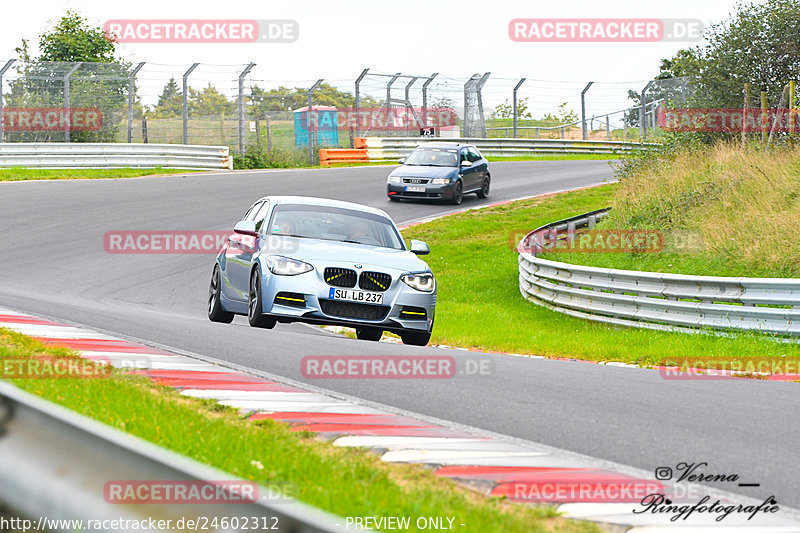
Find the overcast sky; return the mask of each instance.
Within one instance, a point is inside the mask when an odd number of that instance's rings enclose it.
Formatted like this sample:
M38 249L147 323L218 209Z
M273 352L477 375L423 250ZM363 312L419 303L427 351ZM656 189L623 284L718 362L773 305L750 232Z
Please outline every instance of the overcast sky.
M193 61L216 65L238 65L255 62L252 78L297 85L319 78L338 80L336 84L353 86L351 81L366 66L374 71L425 74L437 71L444 77L463 78L475 72L491 72L493 85L487 86L489 99L501 97L513 84L512 77L574 83L558 85L579 91L585 81L596 80L595 99L602 100L602 81L608 84L646 80L657 74L659 60L692 43L516 43L508 37L508 22L515 18L693 18L708 23L723 21L734 10L734 0L611 1L607 0L514 1L502 0L406 0L382 2L359 2L347 0L278 2L265 0L237 0L219 3L178 0L138 0L131 2L111 2L107 0L29 0L25 2L5 2L0 23L0 60L15 57L14 49L24 37L35 44L41 31L52 26L69 7L99 26L109 19L296 19L300 29L300 38L291 44L119 44L119 54L129 60L174 65L160 68L180 71ZM205 73L198 71L199 80L221 76L233 79L222 67L205 67ZM533 95L538 88L535 84L525 88Z

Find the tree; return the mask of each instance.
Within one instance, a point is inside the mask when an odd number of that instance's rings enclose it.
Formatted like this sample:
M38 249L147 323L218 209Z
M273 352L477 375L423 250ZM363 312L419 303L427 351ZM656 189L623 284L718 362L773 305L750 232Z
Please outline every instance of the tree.
M150 114L151 118L167 118L178 117L182 115L182 92L173 76L165 85L159 98L157 103Z
M87 62L116 62L115 54L115 43L112 36L106 33L102 28L89 26L88 20L69 9L52 30L42 34L39 39L40 55L38 61Z
M764 3L739 4L737 12L727 20L711 26L706 32L706 45L680 50L674 57L661 61L661 75L666 77L687 76L692 80L695 90L694 104L703 107L738 107L742 105L742 92L744 83L750 83L767 91L771 102L777 104L785 84L800 72L800 0L768 0Z
M491 116L494 119L513 119L513 106L507 97L504 102L496 106ZM533 117L528 110L528 98L522 98L517 100L517 107L518 119L529 119Z
M559 124L567 124L576 122L578 119L578 114L568 107L568 102L563 102L558 106L556 114L547 114L542 118L545 121L555 122Z
M234 110L234 104L228 100L226 96L222 94L210 84L201 91L190 88L188 97L189 113L195 117L202 117L217 116L222 117L233 114Z

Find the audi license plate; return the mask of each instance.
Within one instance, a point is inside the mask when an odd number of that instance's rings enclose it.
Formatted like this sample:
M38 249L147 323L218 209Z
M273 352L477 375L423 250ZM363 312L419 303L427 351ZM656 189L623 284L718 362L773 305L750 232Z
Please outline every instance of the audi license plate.
M343 300L357 302L376 304L382 304L383 294L379 293L345 289L335 289L331 288L329 294L329 299L334 300Z
M425 192L425 187L419 186L406 186L405 189L406 192Z

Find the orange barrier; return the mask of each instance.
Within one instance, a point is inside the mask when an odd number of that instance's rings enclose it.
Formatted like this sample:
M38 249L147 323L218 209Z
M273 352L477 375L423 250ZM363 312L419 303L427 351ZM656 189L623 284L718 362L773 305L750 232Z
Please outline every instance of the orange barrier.
M369 162L369 160L366 149L319 149L320 163L323 166L329 166L333 163L342 162Z
M355 137L354 140L354 148L359 149L364 149L368 148L366 140L366 138L362 137Z

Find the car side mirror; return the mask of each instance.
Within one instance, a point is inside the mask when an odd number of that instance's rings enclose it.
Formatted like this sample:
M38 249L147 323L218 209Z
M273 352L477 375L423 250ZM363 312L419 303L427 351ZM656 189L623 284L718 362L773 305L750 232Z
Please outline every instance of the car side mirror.
M256 229L256 225L254 221L248 221L244 220L237 223L234 228L234 232L238 234L254 236L258 236Z
M417 255L429 255L430 251L428 244L422 241L416 240L410 240L410 251Z
M462 167L468 167L472 165L472 162L470 161L462 161L461 164Z
M405 157L398 159L399 164L401 164L401 165L405 163L406 159Z

